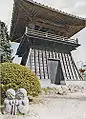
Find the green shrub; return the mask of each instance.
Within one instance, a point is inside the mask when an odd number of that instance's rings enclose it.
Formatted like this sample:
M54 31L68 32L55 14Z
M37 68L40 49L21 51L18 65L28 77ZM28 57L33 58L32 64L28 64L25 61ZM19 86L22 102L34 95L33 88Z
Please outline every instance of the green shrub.
M29 69L21 65L16 64L12 63L2 63L0 64L1 74L1 82L0 86L1 90L1 98L2 96L1 101L4 97L5 99L5 94L7 90L7 89L12 88L16 90L16 89L21 88L25 88L27 91L28 95L37 96L41 93L41 89L39 81L32 71Z

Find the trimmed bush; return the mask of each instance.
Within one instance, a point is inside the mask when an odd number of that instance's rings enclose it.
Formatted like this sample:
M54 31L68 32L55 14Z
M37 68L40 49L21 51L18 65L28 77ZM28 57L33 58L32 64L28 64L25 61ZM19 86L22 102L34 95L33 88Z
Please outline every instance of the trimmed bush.
M16 90L16 89L21 88L25 88L27 91L28 95L37 96L41 93L41 89L40 84L38 79L33 72L29 69L21 65L16 64L12 63L2 63L0 64L1 74L1 82L0 86L1 90L1 95L2 99L5 98L5 94L7 90L7 89L12 88Z

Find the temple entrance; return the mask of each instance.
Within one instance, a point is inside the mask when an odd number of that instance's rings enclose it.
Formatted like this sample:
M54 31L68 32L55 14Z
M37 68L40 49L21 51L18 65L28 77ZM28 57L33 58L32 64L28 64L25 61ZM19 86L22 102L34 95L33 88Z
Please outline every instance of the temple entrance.
M64 77L61 65L60 60L55 59L51 58L53 59L48 59L48 63L49 73L49 77L51 81L51 83L60 85L62 81L66 80L64 78Z

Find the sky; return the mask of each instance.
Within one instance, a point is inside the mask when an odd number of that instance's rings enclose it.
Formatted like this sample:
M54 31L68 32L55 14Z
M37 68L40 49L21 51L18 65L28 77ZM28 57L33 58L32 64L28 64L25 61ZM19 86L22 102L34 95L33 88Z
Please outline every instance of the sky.
M59 10L61 10L68 13L78 16L85 18L86 18L86 0L33 0L35 1L49 6L53 8L55 8ZM85 28L78 33L73 36L73 38L77 38L79 39L79 43L82 45L78 48L76 48L78 49L72 52L74 53L72 53L74 58L77 63L80 62L86 62L86 52L85 54L86 50L86 28ZM10 26L12 17L13 1L14 0L0 0L0 20L4 21L7 25L8 27L9 32L10 30ZM14 49L14 42L12 46L13 46Z

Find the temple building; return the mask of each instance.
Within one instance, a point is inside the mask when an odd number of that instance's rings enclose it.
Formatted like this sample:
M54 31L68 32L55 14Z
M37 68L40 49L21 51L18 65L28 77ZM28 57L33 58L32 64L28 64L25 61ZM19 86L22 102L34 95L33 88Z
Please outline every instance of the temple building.
M40 80L51 80L51 83L57 84L61 84L62 81L71 80L83 80L77 68L72 56L71 51L76 50L76 48L80 46L80 44L78 44L78 39L71 39L72 36L77 33L81 30L86 26L86 19L77 17L70 14L65 13L56 9L50 8L52 7L45 6L31 0L14 0L13 14L12 19L11 31L10 33L12 40L20 44L17 50L16 54L17 58L21 58L20 63L22 65L26 66L32 70Z

